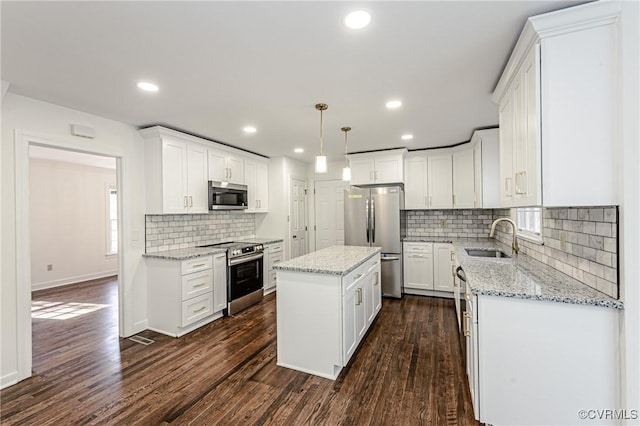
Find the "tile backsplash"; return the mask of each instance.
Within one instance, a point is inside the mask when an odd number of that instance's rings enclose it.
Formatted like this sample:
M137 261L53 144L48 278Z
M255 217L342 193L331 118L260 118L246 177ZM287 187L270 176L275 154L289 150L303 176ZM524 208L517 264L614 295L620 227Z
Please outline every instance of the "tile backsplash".
M194 247L200 245L229 241L240 238L254 237L255 233L255 227L254 214L247 213L240 211L222 211L205 214L165 215L145 215L145 248L147 253L153 253L166 250Z
M521 252L570 276L577 280L614 298L618 298L618 237L618 211L614 205L604 207L576 208L543 208L543 245L522 239L518 239ZM507 224L501 223L497 226L496 238L506 244L511 245L512 240L511 227ZM509 209L498 209L493 211L494 220L500 217L510 217Z
M460 238L488 238L489 234L490 226L492 222L492 210L486 209L466 209L462 210L408 210L404 213L406 216L406 237Z

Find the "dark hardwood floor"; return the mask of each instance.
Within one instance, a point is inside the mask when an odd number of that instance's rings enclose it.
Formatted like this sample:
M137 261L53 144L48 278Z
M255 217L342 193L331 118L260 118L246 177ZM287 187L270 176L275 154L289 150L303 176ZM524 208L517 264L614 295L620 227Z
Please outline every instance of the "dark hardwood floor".
M2 425L110 424L127 425L183 424L204 425L222 424L403 425L475 425L458 338L453 300L409 296L399 300L384 299L382 311L348 367L333 381L276 366L276 315L274 294L232 318L223 318L179 339L172 338L148 331L139 334L157 341L148 347L117 336L117 281L101 280L66 288L34 292L35 312L42 311L33 321L34 346L33 377L0 392ZM63 307L57 312L45 312L42 303L82 303ZM44 319L56 315L67 319Z

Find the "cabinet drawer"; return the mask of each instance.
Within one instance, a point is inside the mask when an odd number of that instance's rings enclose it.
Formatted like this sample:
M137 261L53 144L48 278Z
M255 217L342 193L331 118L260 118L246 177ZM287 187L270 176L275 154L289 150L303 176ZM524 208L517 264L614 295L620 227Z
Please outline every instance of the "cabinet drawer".
M345 294L355 285L367 274L368 266L368 262L365 262L354 270L350 272L350 273L343 277L342 281L343 285L343 295Z
M283 255L280 251L280 253L270 253L270 268L271 268L275 265L283 260Z
M213 296L212 291L208 293L182 302L182 319L181 326L184 327L208 316L213 314Z
M213 283L213 272L212 268L207 270L193 273L182 276L182 300L185 301L192 298L206 293L212 291Z
M212 268L212 256L205 256L183 261L181 265L181 271L182 275L200 271Z
M269 252L270 254L282 252L283 251L283 247L282 243L279 243L275 244L269 245Z
M413 242L404 242L404 252L421 253L433 253L433 243Z

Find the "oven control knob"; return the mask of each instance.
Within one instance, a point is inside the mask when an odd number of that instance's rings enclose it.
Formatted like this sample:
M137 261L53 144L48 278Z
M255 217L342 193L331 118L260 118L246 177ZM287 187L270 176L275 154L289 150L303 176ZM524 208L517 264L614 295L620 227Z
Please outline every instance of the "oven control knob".
M232 251L232 255L237 255L238 254L238 250L236 249Z
M258 245L257 248L257 250L262 250L263 248L263 246L262 245Z

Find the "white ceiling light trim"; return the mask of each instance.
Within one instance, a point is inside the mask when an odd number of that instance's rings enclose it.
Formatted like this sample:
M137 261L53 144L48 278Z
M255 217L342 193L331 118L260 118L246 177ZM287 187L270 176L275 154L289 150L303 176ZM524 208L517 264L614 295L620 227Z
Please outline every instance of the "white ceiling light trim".
M350 13L345 17L343 22L345 26L351 29L361 29L369 25L371 19L371 15L367 12L363 10L358 10Z
M390 100L386 102L385 106L389 109L396 109L402 106L402 102L399 100Z
M412 140L414 138L413 134L403 134L401 137L402 140Z
M294 152L299 154L304 153L304 149L302 148L296 148L295 147Z
M156 84L149 82L143 81L141 81L137 83L137 87L142 90L148 92L156 92L160 89L159 88Z
M251 134L256 133L257 129L253 126L245 126L243 129L244 132L247 133Z

